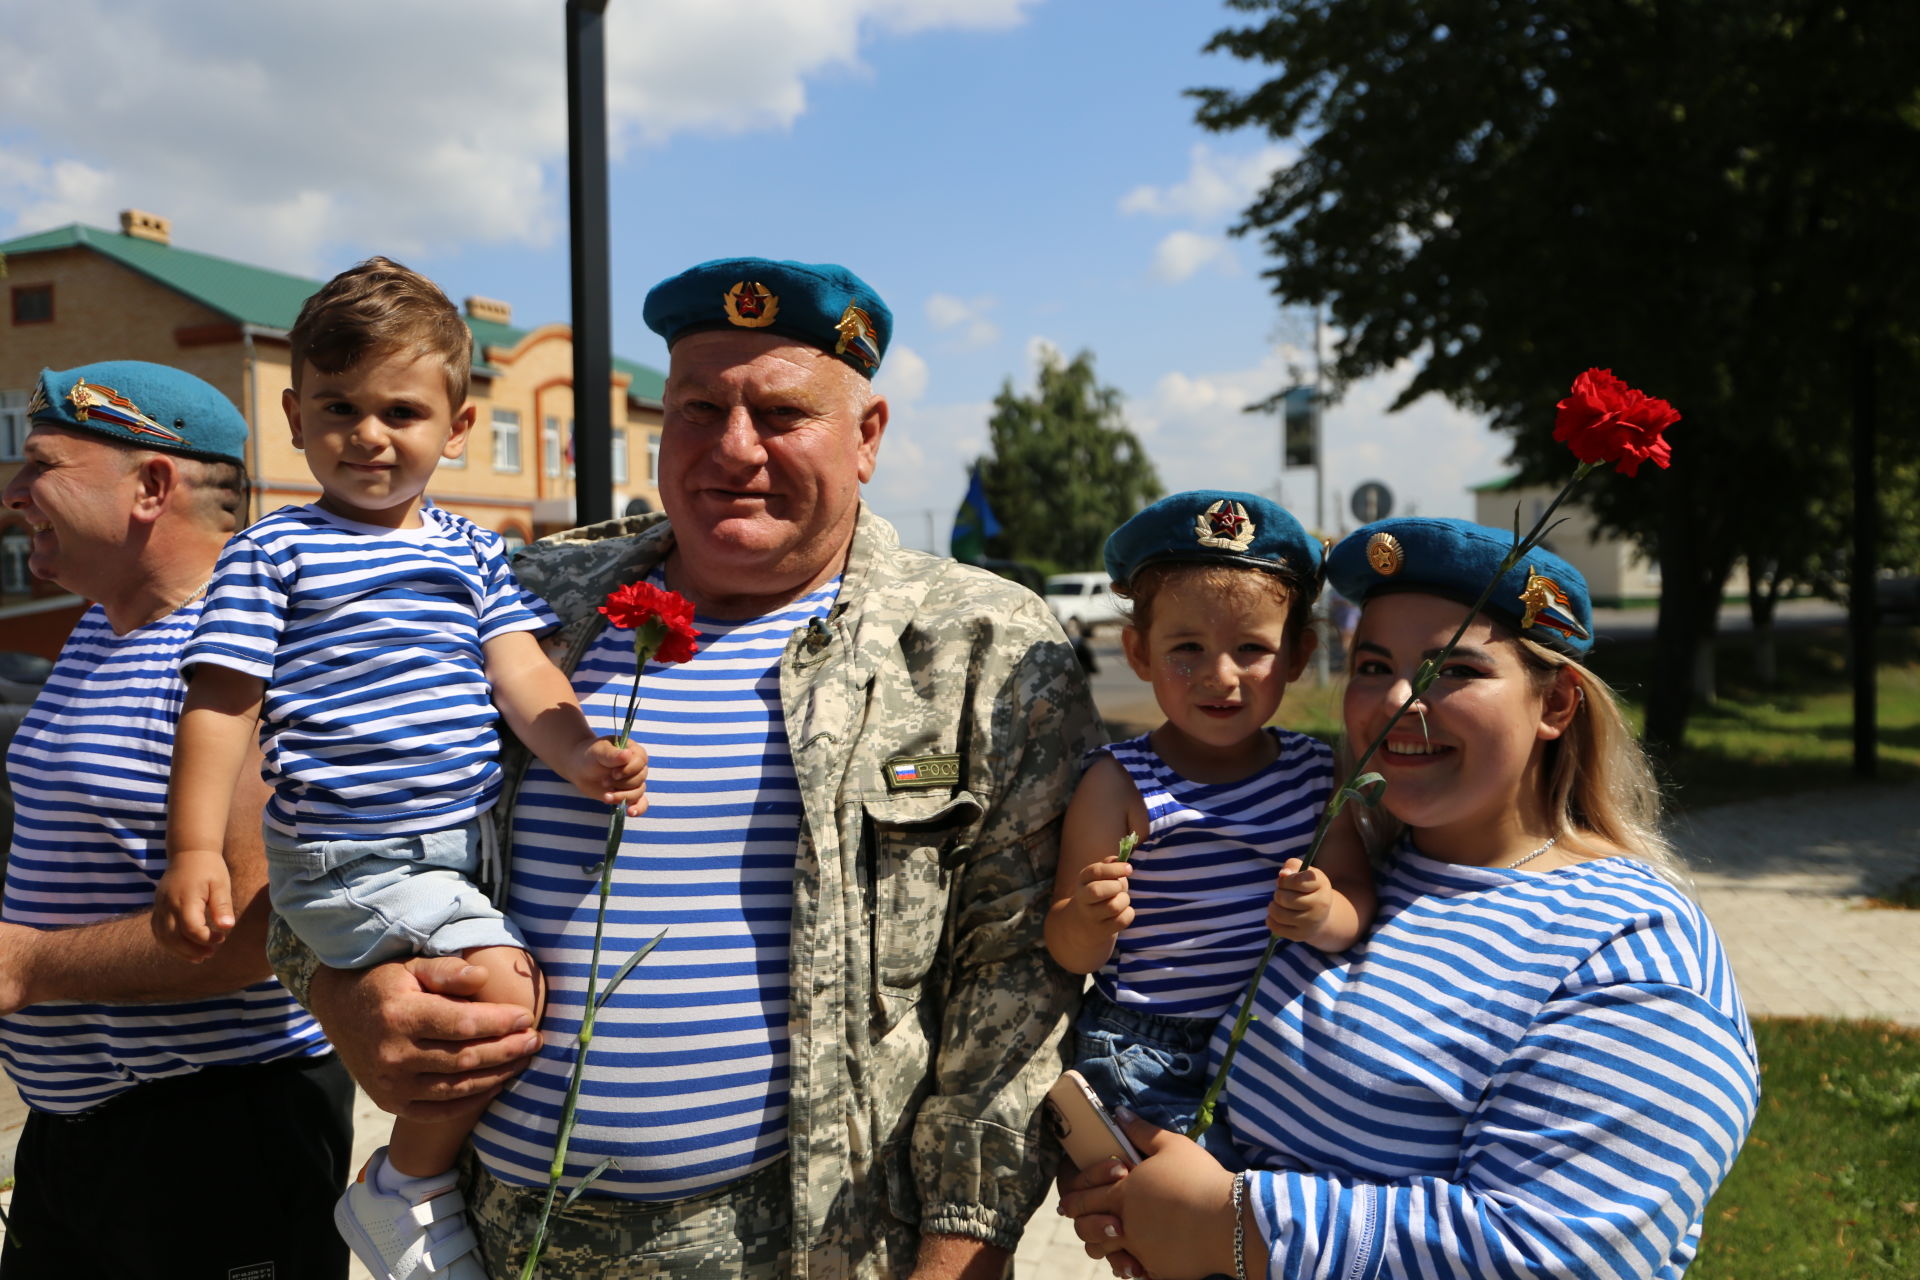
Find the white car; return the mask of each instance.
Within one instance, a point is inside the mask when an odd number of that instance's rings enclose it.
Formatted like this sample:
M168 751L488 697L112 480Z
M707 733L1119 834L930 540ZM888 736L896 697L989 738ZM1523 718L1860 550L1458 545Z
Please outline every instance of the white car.
M1113 593L1109 579L1104 572L1082 572L1049 576L1045 584L1045 599L1064 630L1071 636L1087 636L1100 627L1121 625L1126 618L1125 603Z

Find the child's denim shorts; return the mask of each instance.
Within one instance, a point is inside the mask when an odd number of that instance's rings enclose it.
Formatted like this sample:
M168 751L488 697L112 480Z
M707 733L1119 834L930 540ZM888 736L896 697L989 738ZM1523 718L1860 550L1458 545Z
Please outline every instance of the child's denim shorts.
M1208 1044L1220 1019L1167 1016L1117 1004L1091 987L1086 993L1075 1027L1074 1065L1110 1110L1123 1106L1155 1124L1184 1134L1194 1121L1210 1080ZM1199 1141L1232 1169L1239 1166L1236 1158L1230 1163L1231 1144L1227 1142L1223 1098L1216 1102L1215 1121Z
M271 902L300 939L330 968L355 969L416 955L450 955L493 944L526 948L523 937L473 881L481 866L482 818L448 829L369 839L292 841L269 829L264 834Z

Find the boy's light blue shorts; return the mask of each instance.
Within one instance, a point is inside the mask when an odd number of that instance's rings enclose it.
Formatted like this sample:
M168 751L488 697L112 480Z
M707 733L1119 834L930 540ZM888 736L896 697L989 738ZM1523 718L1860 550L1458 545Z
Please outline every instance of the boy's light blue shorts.
M293 841L269 829L264 834L271 902L300 939L330 968L356 969L416 955L451 955L487 945L527 946L519 931L485 895L473 879L480 870L484 816L454 828L371 839Z

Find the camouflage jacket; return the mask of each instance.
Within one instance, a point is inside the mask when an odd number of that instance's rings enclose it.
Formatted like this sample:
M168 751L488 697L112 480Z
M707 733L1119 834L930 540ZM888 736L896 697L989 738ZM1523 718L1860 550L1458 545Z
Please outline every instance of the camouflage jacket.
M1103 739L1080 666L1049 612L1033 594L975 568L900 547L892 527L863 507L837 600L823 626L796 630L781 660L781 695L804 811L797 849L792 925L790 1125L795 1275L826 1280L903 1275L913 1267L920 1233L973 1237L1012 1250L1058 1159L1039 1114L1042 1096L1062 1068L1061 1043L1081 983L1048 960L1042 940L1061 821L1084 752ZM617 520L563 533L524 548L514 565L524 585L546 598L564 623L555 643L569 672L605 624L596 610L609 591L645 576L671 549L671 532L658 515ZM514 753L498 813L508 820L525 753Z

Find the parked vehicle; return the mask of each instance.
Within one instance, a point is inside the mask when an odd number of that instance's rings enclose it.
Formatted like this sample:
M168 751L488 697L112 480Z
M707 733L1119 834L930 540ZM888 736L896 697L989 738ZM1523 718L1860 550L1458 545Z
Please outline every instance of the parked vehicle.
M1125 620L1124 604L1112 591L1110 582L1105 572L1081 572L1049 576L1045 583L1045 599L1064 629L1072 636L1087 636L1100 627L1117 627Z

